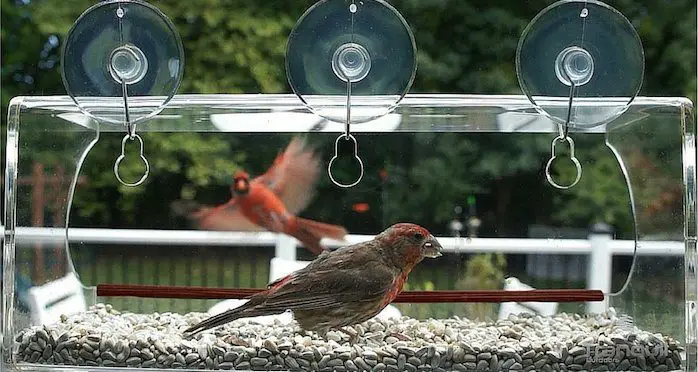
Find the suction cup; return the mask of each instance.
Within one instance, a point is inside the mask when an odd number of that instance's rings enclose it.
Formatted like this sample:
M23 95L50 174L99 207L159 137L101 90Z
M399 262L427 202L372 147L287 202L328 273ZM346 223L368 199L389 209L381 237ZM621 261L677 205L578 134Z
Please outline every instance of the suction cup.
M617 10L599 1L591 0L564 0L556 2L539 13L525 29L519 41L516 58L517 74L521 88L536 107L557 122L565 123L568 116L568 105L572 86L574 82L574 100L569 126L590 127L610 122L624 112L629 104L639 92L644 75L644 54L640 38L629 21Z
M180 37L167 17L152 5L136 0L108 0L92 6L79 17L67 35L61 61L63 83L68 93L84 113L103 122L124 125L127 108L130 122L134 124L158 113L174 95L183 77L184 52Z
M361 123L380 117L392 111L412 85L416 70L416 50L414 37L406 21L391 5L381 0L321 0L306 11L299 20L292 31L287 44L286 65L288 81L295 94L315 113L329 120L344 123L347 119L347 97L350 84L351 106L350 123Z

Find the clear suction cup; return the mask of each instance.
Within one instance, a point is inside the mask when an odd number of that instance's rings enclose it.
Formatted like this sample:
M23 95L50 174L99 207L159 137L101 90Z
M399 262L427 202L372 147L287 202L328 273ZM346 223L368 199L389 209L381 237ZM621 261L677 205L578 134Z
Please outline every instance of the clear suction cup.
M111 0L98 3L83 13L77 20L67 35L61 62L63 82L68 93L84 113L102 122L123 124L127 121L134 124L158 113L174 95L183 77L184 52L180 37L167 17L152 5L136 0ZM128 110L129 120L124 120Z
M564 0L555 3L540 12L525 29L519 42L516 58L517 75L522 90L538 108L557 122L564 124L568 117L570 93L574 94L572 112L569 125L575 127L591 127L609 122L624 112L629 104L639 92L644 75L644 54L640 38L631 24L620 12L601 2L593 0Z
M414 37L404 18L389 4L381 0L321 0L306 11L291 32L287 45L286 62L287 77L291 87L301 100L315 113L331 121L346 123L348 87L350 83L351 107L349 123L362 123L382 116L392 111L412 85L416 71L416 50Z

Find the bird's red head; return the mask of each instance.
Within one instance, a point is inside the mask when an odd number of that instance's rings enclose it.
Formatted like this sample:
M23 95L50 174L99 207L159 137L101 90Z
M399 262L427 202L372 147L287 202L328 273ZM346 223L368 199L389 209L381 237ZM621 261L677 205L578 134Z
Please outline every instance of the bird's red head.
M250 185L249 174L244 171L240 170L234 173L233 180L233 184L231 188L234 194L240 195L244 195L248 193Z
M381 246L386 247L386 254L392 255L392 260L411 269L411 267L425 258L435 258L441 256L442 247L429 231L418 225L410 223L399 223L391 226L375 238L381 242Z

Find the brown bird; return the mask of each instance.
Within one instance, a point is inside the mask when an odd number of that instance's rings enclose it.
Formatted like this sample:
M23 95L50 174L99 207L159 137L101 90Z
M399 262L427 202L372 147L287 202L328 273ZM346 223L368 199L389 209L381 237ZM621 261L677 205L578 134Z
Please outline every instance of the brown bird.
M241 318L279 314L291 309L300 327L305 330L318 332L323 338L330 329L336 329L357 337L342 328L364 322L376 315L397 297L414 266L426 257L433 258L441 256L442 246L427 230L417 224L399 223L390 227L369 241L343 247L331 252L325 251L307 266L269 284L266 290L250 297L245 304L209 318L185 330L185 334L190 337L198 333Z
M258 231L263 230L287 234L296 238L310 251L316 255L327 249L319 242L324 237L340 240L347 234L343 227L310 220L298 217L297 214L309 204L319 172L319 162L315 155L305 145L304 141L296 137L289 144L284 152L278 155L273 164L265 174L253 179L244 171L236 171L231 189L233 197L227 202L216 207L204 207L192 202L179 201L172 204L176 213L185 215L197 222L200 228L216 230Z

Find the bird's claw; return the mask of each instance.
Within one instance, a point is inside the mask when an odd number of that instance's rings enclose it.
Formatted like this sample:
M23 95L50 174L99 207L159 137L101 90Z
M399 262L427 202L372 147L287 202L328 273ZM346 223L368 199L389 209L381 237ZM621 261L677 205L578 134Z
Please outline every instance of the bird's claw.
M359 341L359 334L355 330L351 330L347 328L339 328L339 331L346 334L350 336L349 341L350 345L353 345Z
M401 333L395 332L393 332L389 335L396 338L401 341L413 341L411 340L413 339L408 336Z
M232 345L248 347L251 345L249 343L235 336L231 335L227 337L226 342Z

